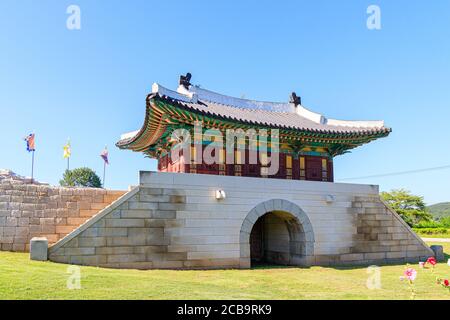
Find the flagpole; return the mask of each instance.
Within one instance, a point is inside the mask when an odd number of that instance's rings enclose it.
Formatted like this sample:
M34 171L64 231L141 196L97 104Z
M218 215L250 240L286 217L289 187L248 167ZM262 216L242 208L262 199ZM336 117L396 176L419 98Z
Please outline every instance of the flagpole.
M67 171L69 171L69 161L70 157L68 157L67 160Z
M33 149L32 154L32 160L31 175L31 182L33 185L34 181L34 155L35 151Z
M104 161L104 165L103 176L103 187L105 190L105 177L106 165L106 161Z

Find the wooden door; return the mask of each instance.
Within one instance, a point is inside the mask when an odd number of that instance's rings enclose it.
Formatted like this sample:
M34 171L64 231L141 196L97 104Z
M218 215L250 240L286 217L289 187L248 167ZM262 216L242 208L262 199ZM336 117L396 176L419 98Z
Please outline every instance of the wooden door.
M307 157L306 160L306 180L318 181L322 181L322 158L318 157Z
M258 262L262 261L264 256L263 239L263 218L259 218L254 225L251 232L250 239L250 244L251 260L257 262Z

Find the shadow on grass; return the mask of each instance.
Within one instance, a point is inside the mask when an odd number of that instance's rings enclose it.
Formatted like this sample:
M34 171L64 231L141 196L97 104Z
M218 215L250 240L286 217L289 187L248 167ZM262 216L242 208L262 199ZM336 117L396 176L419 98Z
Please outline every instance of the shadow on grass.
M346 264L348 265L343 264L325 265L319 266L321 267L333 269L338 270L350 270L365 269L370 266L374 265L382 267L385 266L393 266L391 267L400 266L404 266L407 264L413 265L418 264L419 260L412 261L394 261L388 262L370 263L352 264L354 265ZM252 261L251 269L259 270L270 269L308 269L315 266L307 267L298 266L282 265L277 265L272 263L264 262L258 262L256 263ZM446 263L450 258L450 251L448 247L444 246L444 260L440 263ZM443 245L440 243L430 243L429 241L428 245L430 246L434 244L437 245Z
M370 266L374 266L375 265L379 267L385 267L390 266L390 267L410 265L418 264L419 260L416 261L404 262L380 263L376 264L377 263L368 263L362 264L364 263L353 265L347 265L343 264L339 265L325 265L306 267L302 266L279 265L267 263L262 263L252 264L251 269L254 270L258 270L281 269L303 269L307 270L313 267L319 267L332 269L337 270L351 270L366 269ZM450 254L444 253L445 260L442 262L445 263L450 258Z
M251 267L251 269L256 269L254 270L263 269L291 269L302 268L298 266L281 265L273 264L266 262L260 262L256 263L252 262ZM304 269L307 269L305 266Z
M321 266L313 266L309 267L305 266L280 265L268 263L252 263L251 268L253 270L259 270L280 269L304 269L306 270L311 268L312 267L321 267L334 269L339 270L350 270L363 269L367 268L370 264L364 265L341 265L337 266L335 265L325 266L327 265Z
M375 264L353 265L338 265L340 266L333 265L311 266L312 267L300 266L288 266L284 265L264 264L259 264L254 266L253 267L252 265L251 270L259 270L282 269L302 269L307 270L312 268L313 267L319 267L332 269L337 270L352 270L365 269L370 266L374 265ZM380 267L385 266L403 266L406 264L402 264L398 263L400 264L378 264L376 265Z

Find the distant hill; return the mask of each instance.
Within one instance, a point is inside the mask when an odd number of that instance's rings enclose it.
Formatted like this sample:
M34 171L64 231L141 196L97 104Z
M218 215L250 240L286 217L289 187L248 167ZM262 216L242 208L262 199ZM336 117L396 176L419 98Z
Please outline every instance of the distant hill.
M438 218L450 216L450 202L444 202L442 203L438 203L433 205L427 206L427 210L432 214L435 219L439 219Z

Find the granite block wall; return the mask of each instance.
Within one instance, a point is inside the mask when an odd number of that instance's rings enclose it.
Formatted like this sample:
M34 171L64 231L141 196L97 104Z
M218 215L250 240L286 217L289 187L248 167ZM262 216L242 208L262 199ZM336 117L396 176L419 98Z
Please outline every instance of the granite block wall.
M31 184L29 180L11 179L0 179L0 250L7 251L29 251L29 242L32 237L46 237L50 245L61 239L121 196L126 191L111 191L102 189L86 188L65 188L39 184Z
M140 269L163 268L187 269L196 268L250 268L251 251L249 239L254 223L263 216L268 217L266 229L266 245L267 259L276 263L305 266L312 265L343 265L396 263L413 262L433 255L432 251L399 217L380 200L377 186L269 179L171 173L141 172L140 184L76 230L49 248L49 259L56 262L117 268L135 268ZM223 199L215 199L215 192L220 188L227 196Z

